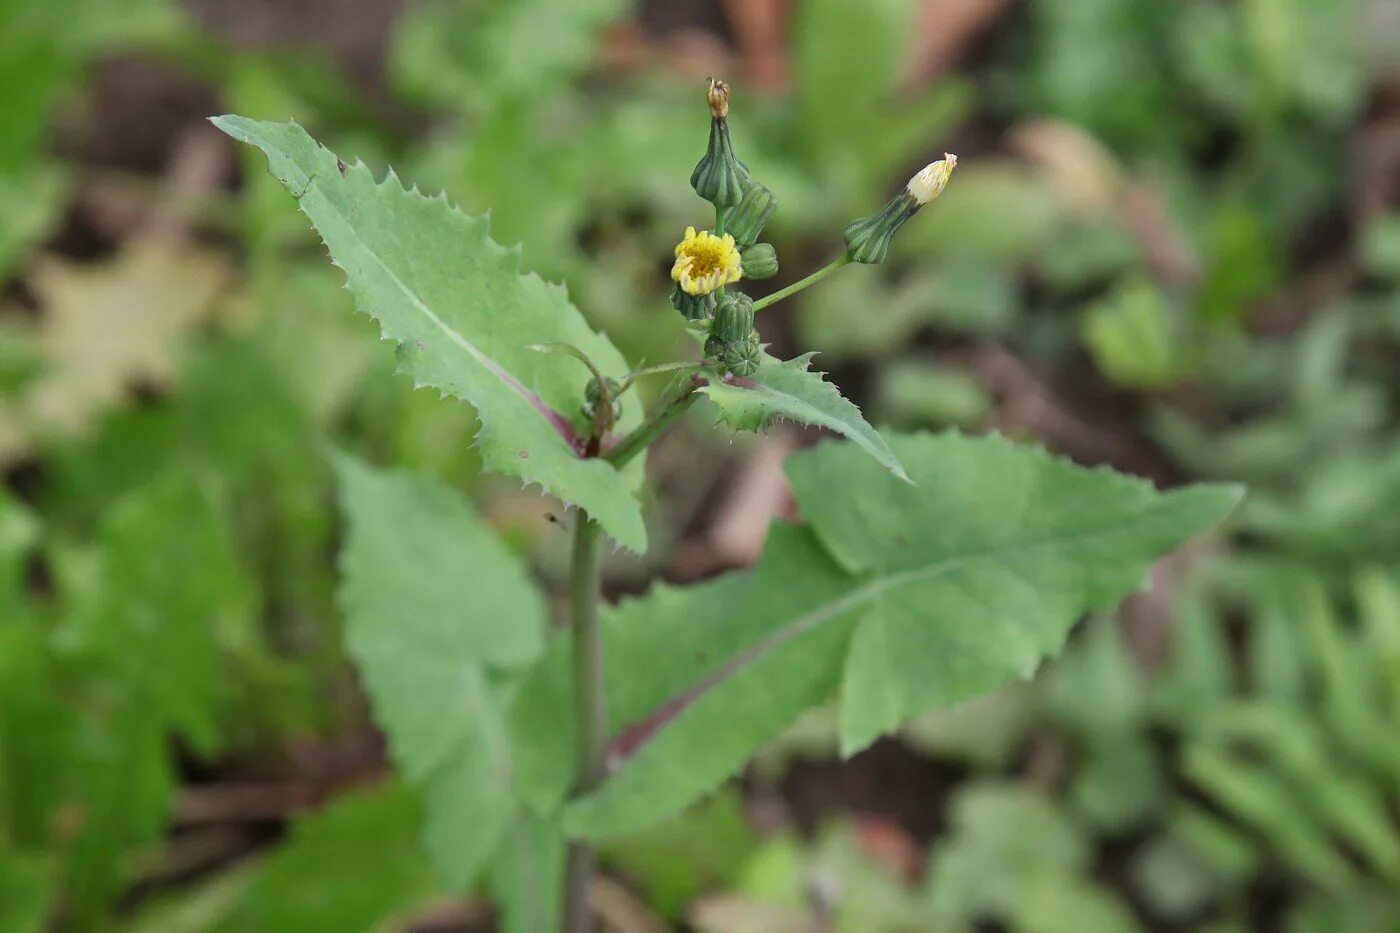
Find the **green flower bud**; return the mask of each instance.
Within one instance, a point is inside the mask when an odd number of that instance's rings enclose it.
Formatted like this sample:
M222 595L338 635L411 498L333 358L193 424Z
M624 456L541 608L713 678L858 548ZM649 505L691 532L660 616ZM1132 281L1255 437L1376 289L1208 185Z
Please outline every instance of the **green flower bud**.
M876 264L886 259L890 242L901 227L923 206L938 196L945 187L957 163L956 155L946 154L945 159L928 165L911 179L904 190L893 197L878 213L852 222L843 232L848 254L854 262Z
M706 360L718 360L723 353L725 346L724 341L714 334L712 332L705 342L703 352Z
M708 98L712 115L710 135L706 153L694 169L691 178L692 186L701 197L722 208L736 206L752 183L748 168L735 156L727 122L728 104L728 86L722 82L711 79Z
M717 305L712 332L717 339L726 345L747 339L754 331L754 314L752 298L741 292L732 292L724 296Z
M585 388L585 400L581 408L582 413L589 422L595 422L602 393L596 378L591 378ZM620 397L620 385L614 380L608 377L607 382L609 398L611 402L612 411L610 423L614 423L621 417L622 405Z
M749 187L742 200L725 214L725 229L741 247L751 246L757 242L764 228L771 218L777 207L776 197L770 189L756 182Z
M741 251L741 258L743 277L751 279L765 279L776 275L778 271L778 261L774 247L767 243L758 243L750 246Z
M673 290L670 297L672 305L682 316L691 321L707 320L713 317L717 300L716 292L711 292L701 295L690 295L678 285Z
M728 372L736 376L747 377L757 371L763 361L763 351L756 332L746 339L727 344L719 356L719 360Z

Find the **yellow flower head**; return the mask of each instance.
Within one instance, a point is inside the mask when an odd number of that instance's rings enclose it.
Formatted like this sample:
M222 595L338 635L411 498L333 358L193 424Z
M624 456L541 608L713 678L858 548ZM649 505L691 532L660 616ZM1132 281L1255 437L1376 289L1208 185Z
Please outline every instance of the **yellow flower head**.
M685 293L694 296L706 295L725 285L738 281L742 277L741 257L733 237L727 234L720 238L707 231L697 232L694 227L687 227L685 236L675 250L676 259L670 275Z

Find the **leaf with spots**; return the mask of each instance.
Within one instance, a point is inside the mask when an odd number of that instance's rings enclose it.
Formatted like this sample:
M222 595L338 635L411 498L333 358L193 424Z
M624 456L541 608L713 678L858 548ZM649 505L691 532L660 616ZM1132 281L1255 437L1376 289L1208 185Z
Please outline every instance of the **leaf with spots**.
M640 464L620 472L601 459L580 457L578 435L586 427L579 410L589 375L584 367L562 355L537 353L529 348L544 343L569 343L586 353L607 376L621 379L628 366L605 336L593 331L562 288L521 270L519 251L504 248L489 237L487 217L467 217L444 200L405 190L392 171L379 183L362 163L347 165L295 124L260 122L237 116L221 116L212 121L224 132L265 152L271 172L293 196L319 232L336 264L343 269L359 309L377 318L384 336L399 343L400 367L419 384L468 401L477 409L482 426L476 440L485 468L513 475L589 512L621 545L644 551L647 538L635 492L641 481ZM628 406L617 429L623 433L641 421L637 406Z

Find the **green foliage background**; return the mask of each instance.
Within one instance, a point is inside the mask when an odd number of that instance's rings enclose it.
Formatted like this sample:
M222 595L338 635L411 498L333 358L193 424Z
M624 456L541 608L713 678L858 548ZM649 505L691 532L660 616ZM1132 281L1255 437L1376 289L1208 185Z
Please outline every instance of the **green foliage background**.
M559 592L564 546L545 500L483 470L476 411L435 391L429 362L405 377L261 154L229 142L198 119L214 112L299 122L369 179L396 174L490 220L495 241L522 245L521 267L567 285L579 332L603 331L628 361L671 359L685 341L665 298L664 260L698 206L684 182L704 143L699 77L723 69L735 84L735 144L783 203L772 231L788 283L826 259L842 227L947 148L963 159L949 190L902 233L887 266L847 271L759 322L776 356L810 351L878 428L992 430L1177 486L1191 480L1244 482L1251 494L1223 534L1155 568L1155 593L1081 626L1034 679L917 718L861 756L831 764L908 715L979 691L892 696L878 676L901 657L847 656L771 675L793 694L713 747L694 740L747 706L723 695L667 740L696 759L638 758L627 781L668 779L667 822L645 829L624 783L573 808L574 826L607 827L603 862L645 918L709 931L800 929L815 916L842 930L948 930L994 922L1014 930L1389 930L1399 922L1400 454L1395 428L1400 315L1400 167L1382 143L1396 132L1397 28L1381 1L1033 0L1010 4L933 79L915 67L930 2L794 0L782 42L785 82L760 82L735 19L680 3L441 0L407 6L370 44L383 68L370 79L325 50L334 8L292 37L244 42L213 3L0 0L0 457L7 471L0 537L0 929L341 930L396 928L448 903L459 926L489 922L462 904L497 903L506 928L531 929L558 836L505 786L496 798L460 793L507 778L464 728L522 730L532 712L569 744L550 685L518 681L516 670L542 650L549 605L531 605L503 652L443 666L477 641L424 629L421 658L391 658L363 618L428 565L393 533L415 510L473 556ZM609 593L641 593L656 576L676 576L755 442L696 420L657 459L658 491L617 538L651 550L608 556ZM781 624L789 597L767 593L827 531L813 454L789 468L806 530L780 526L760 566L691 591L658 586L612 613L618 656L655 670L617 698L621 715L655 706L670 618L695 619L741 586ZM175 113L157 159L131 144L159 124L124 125L115 79L142 65ZM1006 617L1029 629L1051 603L1065 621L1109 600L1028 560L1018 574L1063 585ZM870 433L867 449L900 461L924 487L963 490L952 452L928 461ZM837 547L831 570L803 590L814 601L844 576L887 572L889 555ZM382 585L336 595L336 561L399 559ZM672 8L714 39L693 63L653 8ZM843 678L869 686L863 700L789 719ZM539 799L556 792L553 760L510 762ZM882 785L875 797L821 790L824 768ZM381 749L364 695L380 715L416 725ZM873 464L836 480L898 494ZM927 769L922 782L881 772L890 755ZM722 419L740 429L750 414L715 387ZM1122 555L1114 596L1137 585L1139 565ZM434 715L463 701L477 704L472 718ZM341 518L336 490L365 487ZM368 469L364 462L410 467L418 479ZM907 514L912 535L947 518ZM757 747L742 780L715 787ZM442 595L449 603L491 598L476 589ZM773 367L775 394L798 367Z

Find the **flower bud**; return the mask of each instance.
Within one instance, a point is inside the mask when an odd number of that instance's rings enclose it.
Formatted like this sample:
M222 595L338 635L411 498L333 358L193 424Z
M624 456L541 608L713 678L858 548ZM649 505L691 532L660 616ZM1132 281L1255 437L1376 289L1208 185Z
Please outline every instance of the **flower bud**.
M778 261L774 247L767 243L758 243L748 247L741 251L741 261L744 278L753 279L765 279L776 275L778 271Z
M764 228L771 218L777 207L776 197L772 191L763 185L756 183L749 187L742 200L727 212L725 219L725 229L741 247L750 246L757 242Z
M910 179L905 189L893 197L878 213L852 222L843 232L848 254L854 262L873 264L883 262L894 235L920 208L938 196L946 186L957 163L957 156L945 153L945 159L930 164Z
M752 181L747 167L735 157L727 123L729 87L723 82L711 79L707 97L712 115L710 135L706 153L694 169L691 178L692 186L701 197L722 208L731 207L739 203Z
M719 341L726 345L747 339L754 331L754 313L752 299L741 292L732 292L724 296L718 303L713 324L712 333Z
M690 295L678 285L672 291L670 298L672 305L682 316L691 321L707 320L713 317L716 304L716 294L712 292L701 295Z
M581 409L583 416L591 422L595 422L602 393L597 379L592 377L587 384L585 390L585 399ZM614 424L621 417L622 405L620 397L620 385L614 380L609 377L606 381L612 410L607 424Z
M752 333L747 339L727 344L719 356L719 361L730 374L742 377L750 376L759 369L763 359L763 350L756 333Z
M957 164L957 157L950 153L945 153L945 159L931 163L919 172L907 183L906 190L921 207L939 196L946 186Z

